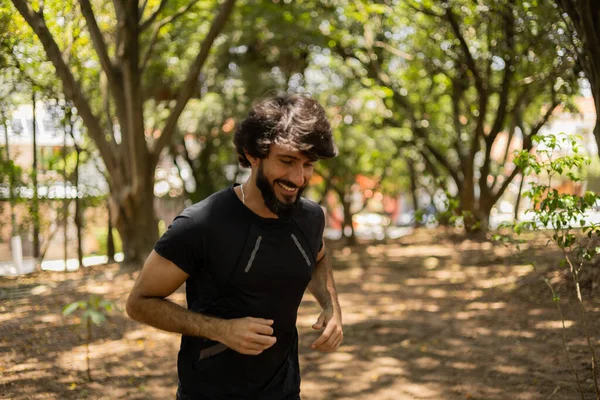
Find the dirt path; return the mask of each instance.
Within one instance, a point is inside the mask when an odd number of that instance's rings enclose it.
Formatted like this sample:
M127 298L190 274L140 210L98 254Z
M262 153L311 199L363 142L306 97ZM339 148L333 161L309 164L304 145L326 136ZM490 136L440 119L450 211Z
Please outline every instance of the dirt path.
M400 400L405 399L579 399L575 382L562 349L560 320L546 287L527 262L487 243L463 243L458 245L415 236L390 244L361 245L351 249L332 244L338 289L344 311L345 341L338 352L326 355L309 350L308 346L316 336L311 327L318 315L317 303L308 294L304 300L299 319L303 400L350 399ZM124 302L136 273L118 273L118 266L94 268L86 277L80 272L67 274L47 273L14 281L0 280L0 399L173 399L176 383L175 369L179 338L130 321L124 314ZM85 298L85 292L99 293L116 302L121 310L113 313L108 323L95 330L91 348L93 382L86 381L84 334L76 320L63 318L59 312L66 303ZM567 320L567 335L572 357L588 399L594 398L589 358L575 307L567 294L562 294L561 304ZM528 252L540 268L555 261L558 256L543 249ZM590 304L590 329L599 337L600 301ZM183 304L184 294L179 292L172 297Z

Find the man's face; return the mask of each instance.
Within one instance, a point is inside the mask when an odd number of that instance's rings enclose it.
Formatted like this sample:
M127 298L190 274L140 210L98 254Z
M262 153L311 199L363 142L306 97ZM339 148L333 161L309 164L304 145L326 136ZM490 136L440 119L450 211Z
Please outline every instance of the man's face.
M259 165L257 173L256 184L260 190L266 205L272 212L281 217L289 216L297 205L303 192L311 178L314 171L315 160L310 159L300 151L292 150L282 146L272 144L268 157L259 161Z

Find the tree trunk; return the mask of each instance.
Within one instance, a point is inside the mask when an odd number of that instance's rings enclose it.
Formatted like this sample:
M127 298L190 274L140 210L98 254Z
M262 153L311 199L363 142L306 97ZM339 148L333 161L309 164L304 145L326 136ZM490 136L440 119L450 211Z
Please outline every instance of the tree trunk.
M192 203L196 203L211 195L215 190L215 186L210 171L210 157L215 150L214 139L210 133L206 137L205 146L201 151L196 162L188 159L188 162L192 170L196 185L194 193L187 193Z
M342 225L342 236L346 238L346 242L348 245L352 245L356 244L356 238L352 220L353 219L353 215L351 211L351 199L350 194L346 193L348 189L341 190L338 188L334 188L338 195L342 204L343 208L343 215L344 217ZM349 228L350 234L348 237L346 234L346 228Z
M33 114L32 118L33 122L32 130L33 144L33 169L32 173L33 195L31 207L33 222L33 255L36 265L36 270L40 267L39 263L40 253L40 227L39 204L37 173L38 168L37 151L36 101L36 93L34 89L32 92L32 104Z
M18 233L16 221L16 217L14 209L15 205L14 190L15 182L14 170L11 164L11 168L9 174L8 188L9 190L8 197L9 195L10 216L11 220L11 237L15 237ZM3 112L1 116L4 130L7 162L10 162L9 138L8 135L8 125L6 117Z
M23 0L11 0L19 12L38 37L61 82L66 97L73 102L87 129L88 134L95 143L106 167L111 194L111 202L114 206L113 222L121 235L126 261L141 265L141 261L150 251L158 236L153 207L153 189L154 171L162 150L170 142L178 120L188 101L196 92L198 77L208 58L213 44L223 28L234 7L235 0L226 0L220 6L194 60L191 64L181 85L173 91L178 94L165 125L160 128L161 134L157 140L146 137L143 109L144 100L140 56L145 49L139 42L144 29L152 24L153 19L142 21L138 1L115 2L116 23L110 28L115 31L116 41L112 57L89 0L80 0L79 4L90 38L103 73L105 73L119 124L121 139L119 143L113 135L108 136L94 112L87 97L72 70L63 57L63 53L49 29L42 13L35 10L30 2ZM159 15L158 10L154 15L154 19Z
M344 200L343 203L344 215L344 219L343 232L345 237L346 226L350 228L350 236L346 236L348 245L352 245L356 244L356 240L355 231L353 225L352 218L353 216L350 210L350 203Z
M417 190L418 192L418 186L416 172L414 168L414 161L408 158L407 159L407 163L409 171L411 196L413 205L415 219L414 217L414 224L415 228L423 225L423 221L422 218L417 218L418 213L419 209L418 195Z
M141 184L137 196L124 194L123 191L119 192L113 189L111 204L118 204L118 208L112 210L112 221L119 233L122 243L122 247L125 262L132 265L141 267L144 261L152 249L158 237L158 223L155 216L154 207L153 178L147 176L145 177L140 177ZM115 197L120 198L120 201L115 201Z
M110 203L110 199L107 199L108 226L107 233L107 253L108 263L115 263L115 250L113 232L113 215L112 208Z
M600 155L600 80L598 81L596 85L597 86L593 92L594 94L594 98L597 120L596 118L596 123L593 132L599 152L599 157Z
M77 252L78 262L79 268L83 268L83 247L82 230L83 226L82 221L82 209L81 201L79 197L79 175L80 149L75 142L76 158L74 174L75 186L76 193L75 200L75 209L74 222L76 227L77 235Z
M521 179L518 192L515 206L514 211L514 218L516 223L518 220L518 214L520 206L522 193L523 188L524 184L525 178L523 174L521 174Z
M479 205L477 209L475 218L479 227L475 231L484 233L488 231L489 227L489 223L491 212L492 207L493 209L494 203L480 201Z
M63 250L65 271L67 270L68 252L68 207L69 207L67 191L68 190L67 183L67 128L69 123L70 117L68 110L69 109L65 109L65 121L63 124L63 146L62 151L63 165L63 169L62 173L64 193L63 200L63 213L62 217L63 221Z
M476 232L481 230L480 213L478 209L474 191L475 187L472 171L472 169L465 171L465 178L463 184L463 189L459 194L460 202L458 211L462 214L464 221L464 228L467 233Z
M90 359L90 351L89 347L92 339L91 318L88 316L86 320L86 367L88 380L91 382L92 380L91 372Z

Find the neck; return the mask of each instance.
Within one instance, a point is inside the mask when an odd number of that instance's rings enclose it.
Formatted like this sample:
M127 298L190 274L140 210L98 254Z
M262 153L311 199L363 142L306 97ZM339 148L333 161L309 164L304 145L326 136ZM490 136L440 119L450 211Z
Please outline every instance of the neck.
M261 192L256 185L254 175L252 175L246 182L240 185L240 198L246 207L256 214L264 218L272 218L279 219L278 215L274 213L266 206ZM242 189L243 191L243 197L242 194Z

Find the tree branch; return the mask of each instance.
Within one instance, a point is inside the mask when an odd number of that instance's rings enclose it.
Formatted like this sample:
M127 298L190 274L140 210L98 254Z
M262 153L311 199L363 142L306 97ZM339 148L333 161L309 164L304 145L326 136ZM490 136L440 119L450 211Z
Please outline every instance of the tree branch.
M140 19L142 17L144 13L148 3L148 0L144 0L142 5L139 10Z
M174 14L160 21L155 27L152 34L149 46L144 56L141 66L142 71L146 68L149 61L151 57L154 47L157 42L159 33L161 28L173 22L180 17L190 10L192 6L196 4L198 0L191 0L187 5L182 7Z
M412 9L416 11L424 14L429 16L442 18L444 16L441 14L439 14L435 12L431 9L429 9L422 7L416 5L410 1L406 1L405 4Z
M528 136L531 137L537 134L541 128L545 125L551 116L555 109L560 103L558 100L554 99L551 105L544 115L533 128Z
M100 61L102 67L107 77L111 90L118 92L121 86L117 81L114 71L114 68L111 60L108 54L106 45L101 32L99 28L89 0L79 0L82 13L85 19L95 49Z
M551 116L555 108L559 105L559 101L553 98L553 102L544 115L532 129L528 135L523 137L523 150L531 151L532 145L532 137L538 133L541 128L545 125ZM520 171L520 167L515 167L515 168L509 177L504 181L502 185L498 190L492 197L493 205L497 202L514 178ZM521 128L522 132L524 130ZM553 95L554 98L554 92Z
M450 4L448 4L447 0L443 1L447 5L446 14L445 14L457 39L459 40L460 46L466 58L466 64L469 69L472 73L474 77L476 87L481 97L485 94L486 90L483 80L476 65L475 61L471 53L467 43L461 31L458 23L453 12L452 12Z
M376 47L379 47L384 49L397 56L406 60L413 60L414 58L415 57L410 54L409 54L397 49L389 44L382 41L376 41L372 44Z
M507 2L509 3L505 6L509 8L504 14L504 22L508 54L504 58L505 63L503 80L501 85L501 89L498 107L494 123L486 139L487 146L491 146L499 132L503 129L506 116L510 89L513 74L512 67L514 60L514 50L515 46L514 33L514 19L512 11L513 2Z
M31 27L38 37L44 48L49 60L53 63L57 75L61 80L66 97L72 101L77 108L79 113L86 124L89 134L95 142L107 168L112 173L116 173L117 167L114 154L104 138L103 131L98 120L92 111L88 101L85 97L79 85L62 56L62 54L48 28L42 15L36 13L28 2L24 0L11 0L19 12Z
M155 165L162 149L170 140L175 130L176 124L179 117L192 95L197 83L197 78L208 56L213 43L218 35L224 27L226 22L234 7L236 0L226 0L221 7L218 15L214 20L208 33L201 45L200 50L194 62L190 68L187 76L183 84L179 89L176 104L167 121L161 135L155 143L152 149L152 165Z
M600 59L600 50L598 44L600 42L600 38L598 37L594 23L594 18L599 18L598 15L593 15L590 2L589 0L581 0L579 4L581 8L581 13L580 17L582 28L582 39L583 44L586 48L589 55L588 60L592 67L588 73L594 76L589 79L597 81L599 79L598 74L598 67L597 63ZM596 19L596 24L599 21Z
M161 1L155 12L152 13L149 18L140 25L140 32L142 32L150 26L156 19L167 3L167 0L161 0ZM146 1L140 13L140 18L142 18L144 9L145 9L146 3Z

